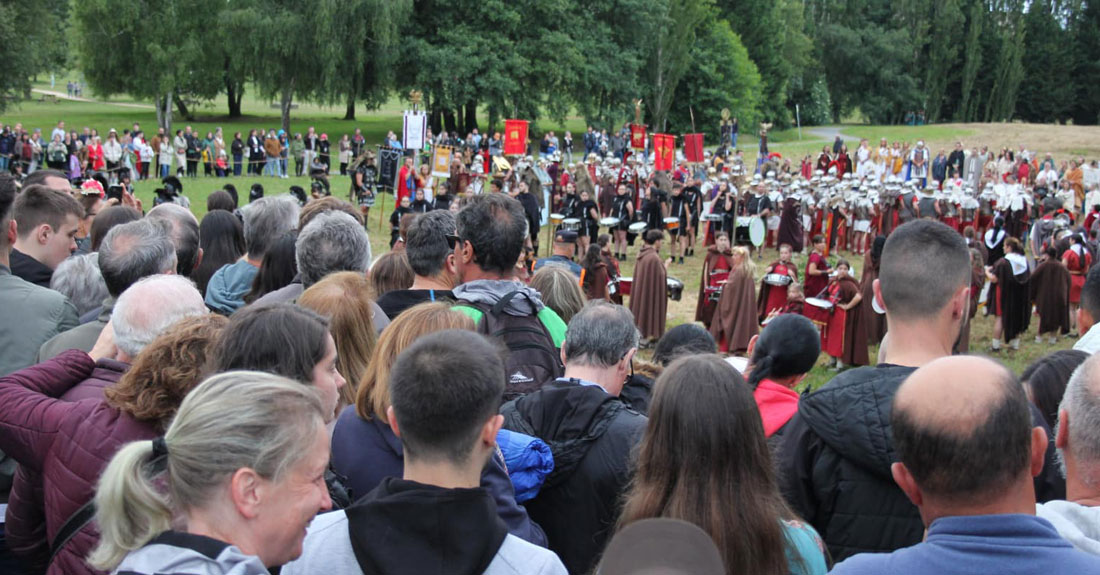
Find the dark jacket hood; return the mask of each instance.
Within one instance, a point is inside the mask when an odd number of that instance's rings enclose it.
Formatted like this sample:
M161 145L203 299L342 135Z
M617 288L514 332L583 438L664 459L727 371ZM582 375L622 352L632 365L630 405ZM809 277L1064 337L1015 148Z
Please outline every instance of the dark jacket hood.
M902 383L916 368L884 364L873 367L863 367L841 373L817 391L801 399L799 406L799 413L812 430L828 445L842 456L863 468L892 482L890 467L896 458L891 435L890 420L893 398Z
M597 386L588 386L565 381L553 381L546 384L538 391L507 403L502 409L506 428L540 438L550 446L554 461L554 469L546 479L544 488L554 486L569 477L595 443L608 429L618 412L627 407L621 400Z
M363 573L389 574L410 573L429 575L480 575L486 570L497 554L508 533L506 527L497 515L493 499L485 489L447 489L391 477L385 479L379 486L346 510L352 547Z

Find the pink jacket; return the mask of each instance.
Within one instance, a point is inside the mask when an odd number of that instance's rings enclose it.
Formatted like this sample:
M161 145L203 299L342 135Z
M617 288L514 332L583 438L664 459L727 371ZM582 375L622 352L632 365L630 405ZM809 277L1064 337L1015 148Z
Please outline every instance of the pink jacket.
M141 422L99 400L89 398L73 402L59 399L78 384L99 385L122 374L118 370L99 368L83 350L69 350L50 360L0 378L0 448L19 463L20 471L9 502L5 532L14 552L42 560L43 540L51 542L68 518L93 497L97 480L112 456L127 442L154 438L158 434L151 423ZM84 528L65 546L48 568L47 575L89 575L100 573L85 564L84 559L97 542L98 534L93 524ZM44 511L45 533L40 530Z

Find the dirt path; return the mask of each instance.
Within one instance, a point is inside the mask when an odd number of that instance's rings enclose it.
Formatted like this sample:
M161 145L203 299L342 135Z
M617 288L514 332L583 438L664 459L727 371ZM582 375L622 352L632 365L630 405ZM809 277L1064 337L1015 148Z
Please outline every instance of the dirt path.
M76 97L70 96L66 93L62 93L57 91L38 89L33 89L31 92L47 96L52 96L60 100L88 103L97 103L134 109L151 110L156 109L151 105L130 103L108 102L81 97Z

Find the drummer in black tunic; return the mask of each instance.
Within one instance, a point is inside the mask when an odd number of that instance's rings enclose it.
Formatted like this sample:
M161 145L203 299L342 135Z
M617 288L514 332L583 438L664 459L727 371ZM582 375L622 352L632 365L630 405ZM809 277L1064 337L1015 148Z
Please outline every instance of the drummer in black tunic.
M651 181L646 188L644 201L641 210L643 219L646 223L649 230L663 230L663 219L667 210L667 194Z
M697 233L699 226L702 203L701 180L697 178L690 181L690 185L686 185L683 192L687 202L690 215L686 229L686 236L688 240L687 256L693 256Z
M687 229L691 219L690 205L687 197L684 193L684 185L677 181L673 186L672 195L669 205L669 220L676 219L676 226L668 229L671 239L671 251L674 258L678 257L680 265L684 263L684 255L687 249L688 239Z
M629 189L626 185L619 185L610 210L611 216L619 219L619 223L614 230L614 257L620 261L625 261L627 253L627 236L629 225L633 222L634 212L633 199Z
M766 193L766 187L762 182L755 186L753 192L744 203L744 215L748 217L759 217L764 223L771 214L773 206L770 199ZM748 245L750 250L750 255L755 247L749 239L748 232L748 226L742 228L738 228L740 241L738 243Z

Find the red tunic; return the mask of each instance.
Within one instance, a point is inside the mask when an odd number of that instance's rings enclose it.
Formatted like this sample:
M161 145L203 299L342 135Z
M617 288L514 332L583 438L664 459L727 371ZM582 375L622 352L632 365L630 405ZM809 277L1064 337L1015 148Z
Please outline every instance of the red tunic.
M810 254L806 267L804 290L805 297L817 297L820 292L825 289L828 284L829 280L827 275L821 275L813 276L809 274L810 265L816 263L817 271L827 271L829 267L828 263L823 256L815 252Z
M1071 275L1071 287L1069 297L1069 303L1080 303L1081 296L1081 292L1085 282L1087 272L1091 264L1091 254L1086 250L1082 249L1082 254L1080 257L1072 247L1062 255L1062 259Z
M761 322L771 311L784 308L787 304L787 290L785 286L776 286L766 283L762 278L759 298L762 304L758 310ZM772 274L786 275L792 277L794 282L798 280L798 275L797 270L794 265L784 263L777 261L771 265L772 269Z

